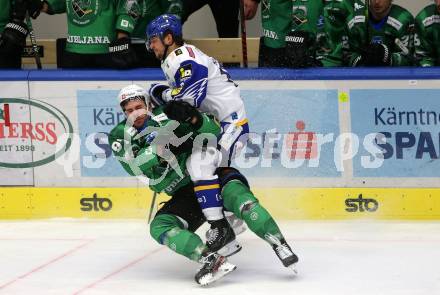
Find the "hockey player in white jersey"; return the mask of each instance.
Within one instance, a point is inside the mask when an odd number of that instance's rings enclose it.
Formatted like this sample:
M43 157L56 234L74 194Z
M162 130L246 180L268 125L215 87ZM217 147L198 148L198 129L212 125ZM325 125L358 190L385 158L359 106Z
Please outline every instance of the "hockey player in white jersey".
M218 250L223 255L227 255L236 250L235 236L224 216L219 181L215 171L229 166L235 151L243 146L249 132L248 121L238 85L232 81L226 70L213 58L206 55L193 45L185 44L182 38L182 27L179 19L173 15L161 15L152 21L147 27L147 48L153 51L156 57L162 61L161 66L169 85L157 84L152 84L149 91L150 96L158 105L171 101L182 101L187 103L175 104L175 109L170 111L169 118L182 122L191 119L189 106L194 106L202 112L210 113L220 121L222 132L218 144L219 150L215 147L208 148L208 152L202 149L194 149L192 154L187 163L187 168L195 187L195 192L203 212L211 227L207 235L207 243L211 250ZM239 221L229 215L230 220Z

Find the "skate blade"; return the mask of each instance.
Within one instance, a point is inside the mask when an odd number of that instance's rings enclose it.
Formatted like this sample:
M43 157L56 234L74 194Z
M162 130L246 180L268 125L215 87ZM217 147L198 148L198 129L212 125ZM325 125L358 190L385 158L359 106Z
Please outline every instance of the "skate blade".
M234 215L230 216L225 217L232 228L236 236L244 232L247 228L243 220L239 219Z
M242 224L233 226L232 228L234 232L235 235L237 236L241 234L246 231L247 228L245 224L243 222Z
M298 271L296 267L296 263L295 263L291 264L291 265L286 268L288 268L293 271L293 273L294 275L298 275Z
M242 246L235 240L232 241L217 251L218 254L225 257L229 257L239 252L242 248Z
M209 273L199 279L198 283L202 286L207 286L217 281L228 274L235 270L237 267L231 263L225 262L219 268L215 273Z

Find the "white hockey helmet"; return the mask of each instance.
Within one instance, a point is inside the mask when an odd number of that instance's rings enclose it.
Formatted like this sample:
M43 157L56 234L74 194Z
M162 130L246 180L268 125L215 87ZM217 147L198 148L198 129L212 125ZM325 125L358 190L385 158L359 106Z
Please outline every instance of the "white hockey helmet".
M124 109L123 105L129 101L134 100L135 100L139 99L144 101L148 107L149 103L149 96L145 89L140 86L135 84L131 84L121 89L118 95L118 101L120 106Z

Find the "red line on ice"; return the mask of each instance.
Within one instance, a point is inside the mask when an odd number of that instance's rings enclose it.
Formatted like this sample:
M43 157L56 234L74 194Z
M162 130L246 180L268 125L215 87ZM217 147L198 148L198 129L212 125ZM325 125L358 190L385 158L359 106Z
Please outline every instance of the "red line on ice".
M129 268L138 263L149 256L150 256L166 248L162 247L149 252L138 258L119 268L105 276L100 279L97 280L82 288L78 291L74 292L73 295L76 295L81 293L88 289L92 289L93 288L102 282L115 275Z
M37 272L51 264L52 264L66 257L67 256L72 254L92 242L94 240L88 240L88 241L60 255L47 262L46 263L35 268L24 274L19 276L12 280L2 285L0 285L0 290L4 289L9 286L16 282L25 278L36 272Z

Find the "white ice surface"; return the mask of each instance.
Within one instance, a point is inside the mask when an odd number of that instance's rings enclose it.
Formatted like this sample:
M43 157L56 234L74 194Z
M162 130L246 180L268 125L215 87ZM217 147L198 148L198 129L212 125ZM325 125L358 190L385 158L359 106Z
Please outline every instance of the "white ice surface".
M433 295L440 294L440 222L280 222L280 227L300 259L298 266L299 276L293 277L288 269L284 268L269 246L248 231L238 237L244 249L229 260L238 267L236 271L208 288L199 287L192 279L199 265L154 242L149 235L147 224L140 220L103 221L63 220L0 222L0 294L164 294L183 295L236 294L263 295L294 294L333 294L337 295L354 294L383 295L404 294L422 294Z

